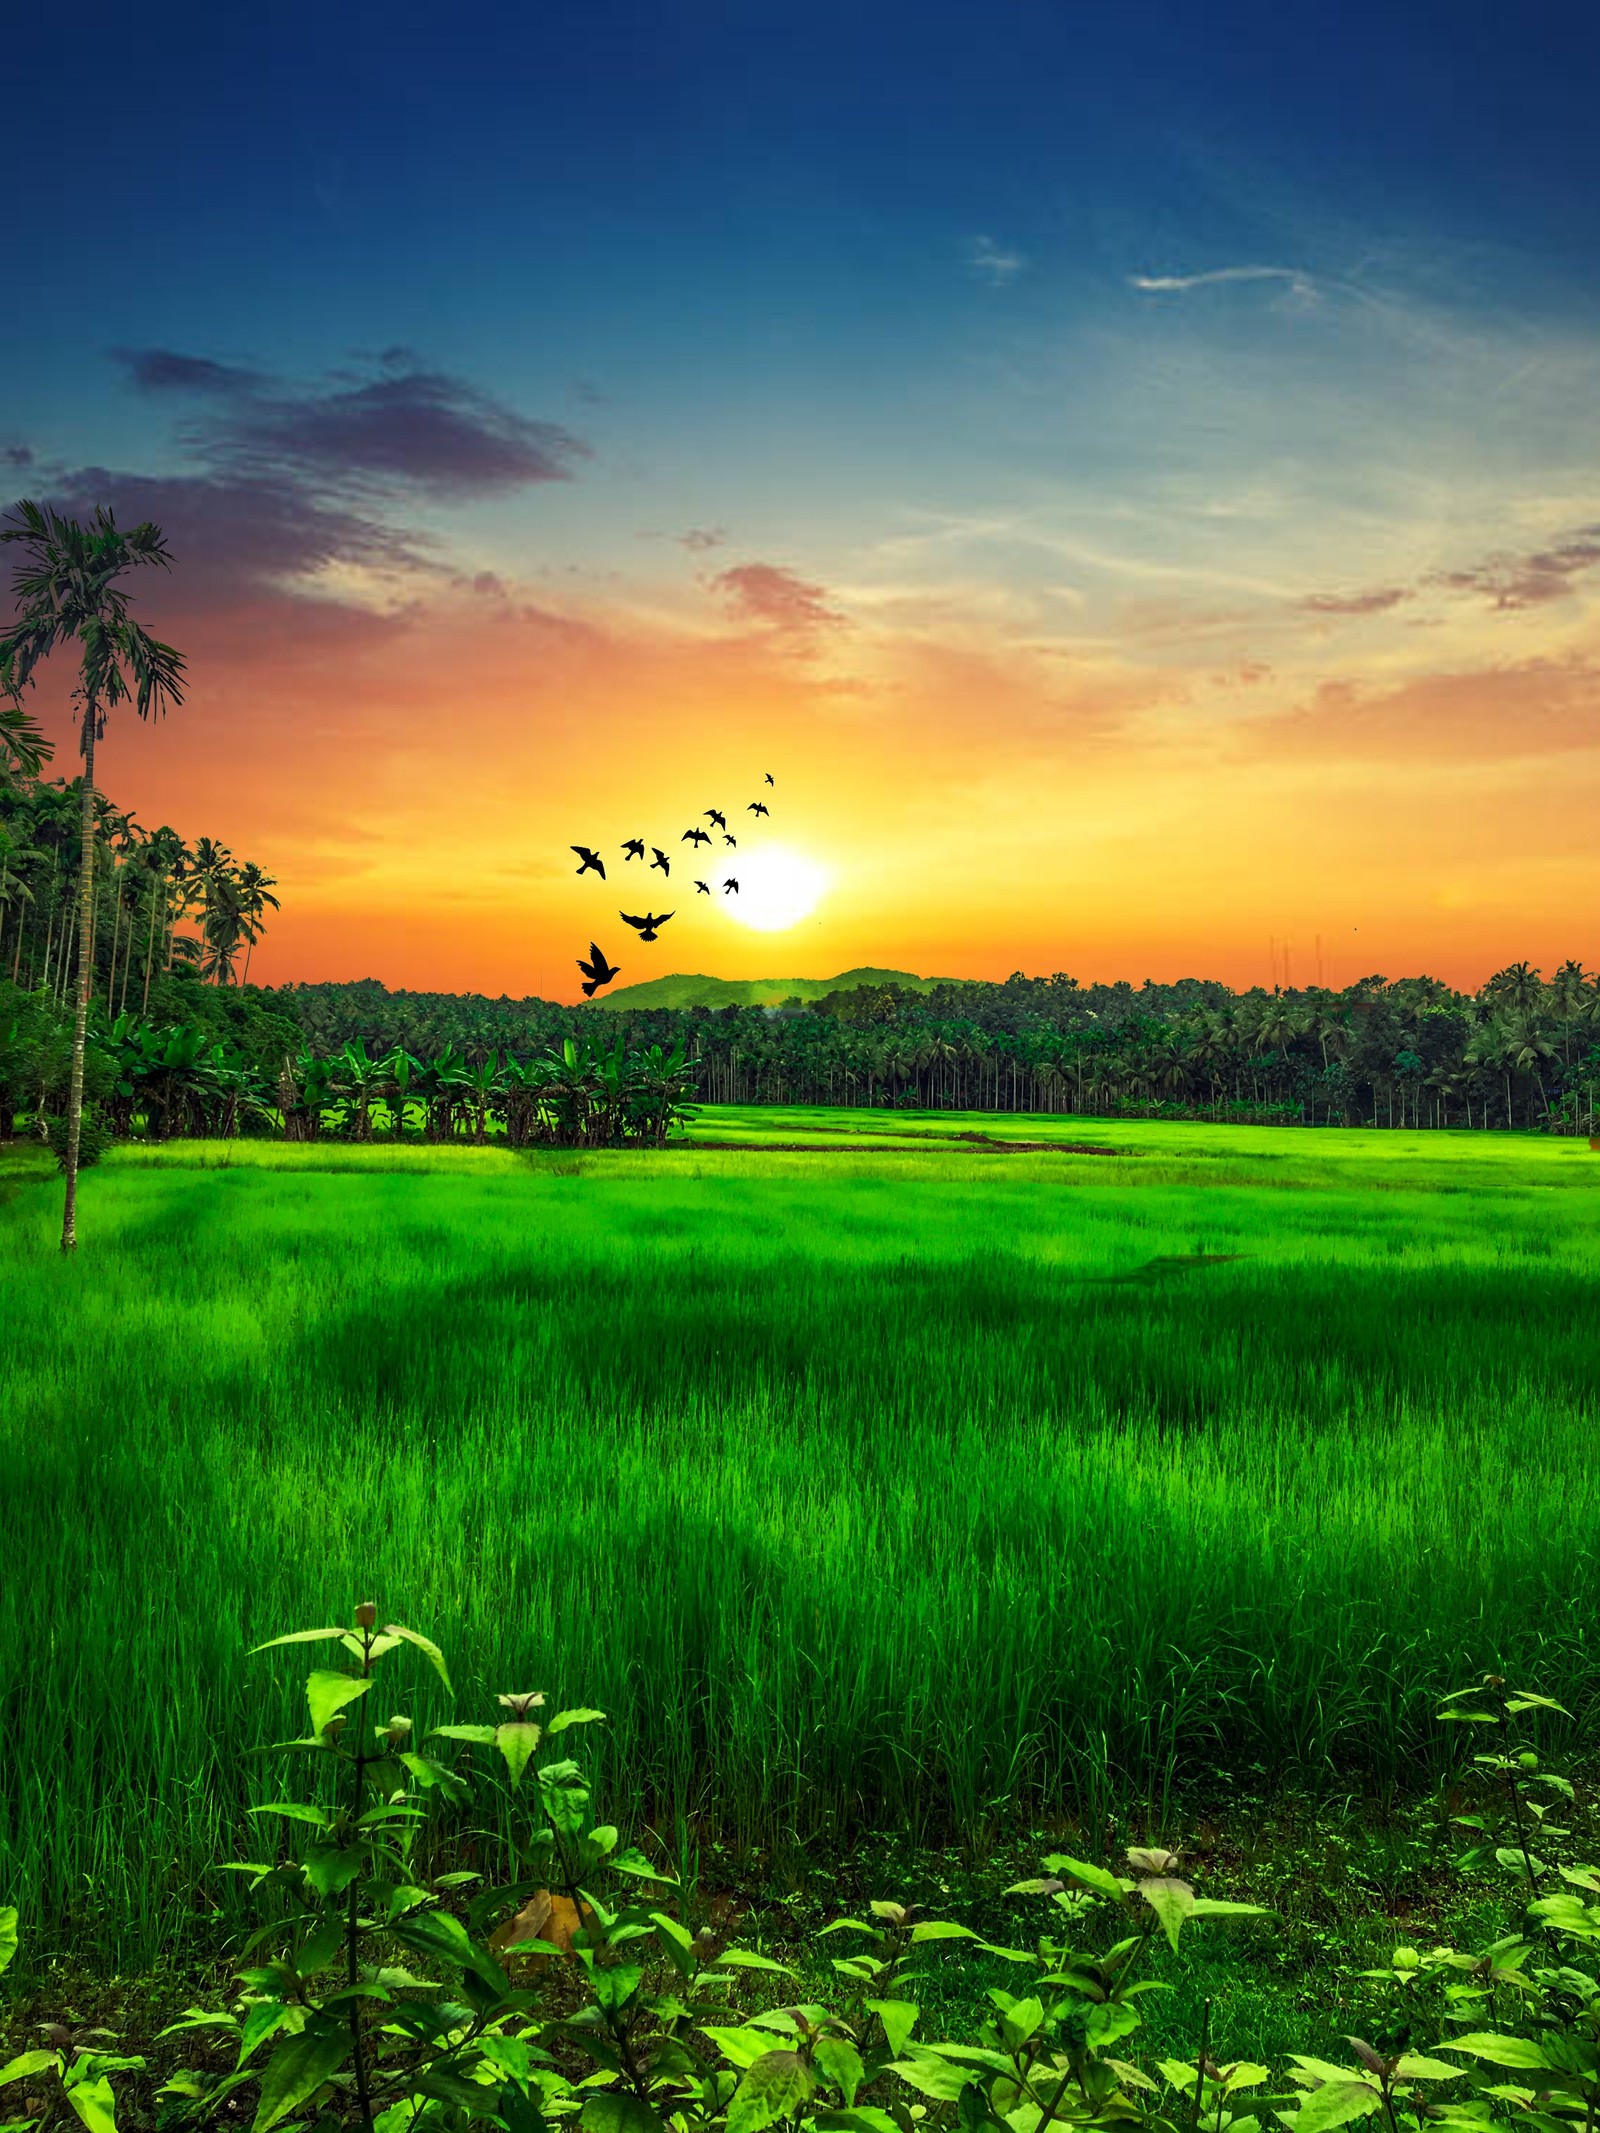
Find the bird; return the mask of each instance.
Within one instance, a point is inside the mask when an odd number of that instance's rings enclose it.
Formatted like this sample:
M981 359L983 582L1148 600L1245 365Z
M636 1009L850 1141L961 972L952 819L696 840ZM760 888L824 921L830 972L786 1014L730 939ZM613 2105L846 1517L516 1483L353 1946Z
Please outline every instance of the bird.
M644 840L637 838L626 840L622 847L627 861L635 858L643 859L645 851Z
M718 809L713 809L706 811L706 818L710 820L719 828L726 832L727 824L725 815Z
M642 940L646 942L654 941L657 936L657 929L673 916L672 912L658 915L647 913L643 917L619 913L624 923L639 931Z
M729 878L723 882L724 893L739 893L739 882L735 879Z
M704 881L697 879L694 884L695 888L698 893L711 894L709 887Z
M708 833L696 826L685 832L680 841L689 841L694 843L697 847L702 844L709 844L711 840Z
M585 975L587 981L581 986L585 997L592 998L596 991L612 981L619 972L620 966L609 965L604 954L596 944L591 941L591 961L577 959L579 968Z
M574 845L569 848L581 858L582 864L576 872L579 877L589 870L594 870L605 880L605 867L598 853L586 847Z
M670 862L666 854L659 848L652 847L653 855L650 871L658 868L666 875L670 875Z
M737 848L737 839L730 834L725 833L723 841L726 846Z
M770 812L764 803L758 801L749 805L747 811L763 816L768 816Z
M771 773L765 773L765 781L769 786L773 786L775 782Z

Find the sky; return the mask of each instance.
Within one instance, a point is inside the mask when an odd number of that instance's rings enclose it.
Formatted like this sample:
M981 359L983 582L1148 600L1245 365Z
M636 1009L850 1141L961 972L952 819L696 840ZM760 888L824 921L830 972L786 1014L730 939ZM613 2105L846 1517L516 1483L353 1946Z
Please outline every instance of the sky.
M614 4L114 9L92 0L8 28L7 295L0 312L0 490L164 527L174 568L140 577L138 616L188 658L186 701L159 725L118 716L97 762L104 785L142 823L215 836L277 877L283 905L250 974L573 998L591 939L634 981L670 971L819 976L868 962L947 976L1220 977L1239 986L1425 972L1470 985L1509 960L1600 962L1600 227L1593 143L1600 23L1581 7L1154 0ZM716 806L740 839L703 868L681 835ZM71 774L64 668L36 692ZM621 856L632 835L670 852L670 881ZM654 945L620 923L645 908L675 914ZM576 875L575 843L601 850L609 878Z

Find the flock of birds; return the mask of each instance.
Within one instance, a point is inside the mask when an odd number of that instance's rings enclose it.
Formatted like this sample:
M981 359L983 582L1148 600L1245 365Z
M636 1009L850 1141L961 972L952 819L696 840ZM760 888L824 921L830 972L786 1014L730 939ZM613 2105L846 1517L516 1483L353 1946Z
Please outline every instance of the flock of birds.
M582 992L588 999L618 976L621 965L610 964L599 945L590 941L590 960L576 959L583 976ZM635 915L619 911L622 922L637 932L642 942L654 943L661 928L675 915L673 911ZM569 848L581 859L577 877L593 871L603 881L607 880L603 855L587 846L575 844ZM730 833L726 814L716 807L705 810L703 816L719 830L724 848L738 849L738 839ZM702 846L714 844L711 832L696 825L684 832L679 843L691 843L696 858ZM644 838L634 837L622 842L623 864L644 859L647 847ZM659 871L670 879L672 862L668 854L659 847L649 846L652 856L645 871ZM750 802L746 811L758 818L769 817L770 811L762 800ZM724 895L739 894L739 881L729 875L721 882ZM710 896L713 890L705 880L694 879L695 892ZM768 787L776 785L770 772L764 774Z

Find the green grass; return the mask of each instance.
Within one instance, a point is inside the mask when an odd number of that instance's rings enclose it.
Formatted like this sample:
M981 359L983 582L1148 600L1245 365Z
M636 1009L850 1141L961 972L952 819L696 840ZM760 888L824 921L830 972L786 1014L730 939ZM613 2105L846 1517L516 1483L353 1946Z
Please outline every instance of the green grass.
M0 1900L18 1899L34 1936L74 1936L134 1961L227 1898L199 1868L249 1839L242 1806L273 1774L237 1752L298 1727L293 1654L247 1659L250 1642L340 1614L366 1594L446 1644L467 1718L499 1689L541 1688L609 1711L601 1773L616 1817L648 1815L664 1835L837 1854L872 1825L920 1835L1094 1822L1114 1807L1157 1835L1187 1799L1293 1782L1346 1790L1423 1784L1438 1764L1431 1695L1493 1662L1536 1673L1581 1711L1598 1701L1594 1316L1600 1164L1582 1144L1513 1136L1268 1131L1051 1119L708 1111L695 1144L646 1155L238 1144L122 1149L84 1179L79 1255L58 1258L59 1188L30 1151L0 1156L0 1699ZM1103 1143L1121 1155L995 1151L949 1134ZM444 1715L418 1682L418 1721Z

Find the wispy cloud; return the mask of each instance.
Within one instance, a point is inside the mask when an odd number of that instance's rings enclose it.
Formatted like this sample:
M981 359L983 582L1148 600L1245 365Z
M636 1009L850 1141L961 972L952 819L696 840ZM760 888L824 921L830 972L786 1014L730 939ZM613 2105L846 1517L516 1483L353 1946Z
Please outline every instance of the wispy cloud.
M830 605L825 589L782 567L760 562L736 566L716 575L708 582L738 616L803 640L813 637L818 631L842 627L846 618Z
M1314 278L1301 269L1270 264L1245 264L1203 271L1191 274L1133 275L1128 277L1128 286L1143 292L1165 294L1184 293L1203 288L1233 284L1276 283L1284 285L1290 294L1304 301L1314 300L1318 292Z
M980 234L971 241L966 254L968 267L992 286L1004 286L1018 277L1029 265L1026 256L1019 251L1005 247L988 235Z
M1386 612L1414 596L1410 587L1386 586L1341 593L1315 593L1304 597L1295 604L1304 612L1316 615L1338 617L1358 617Z

